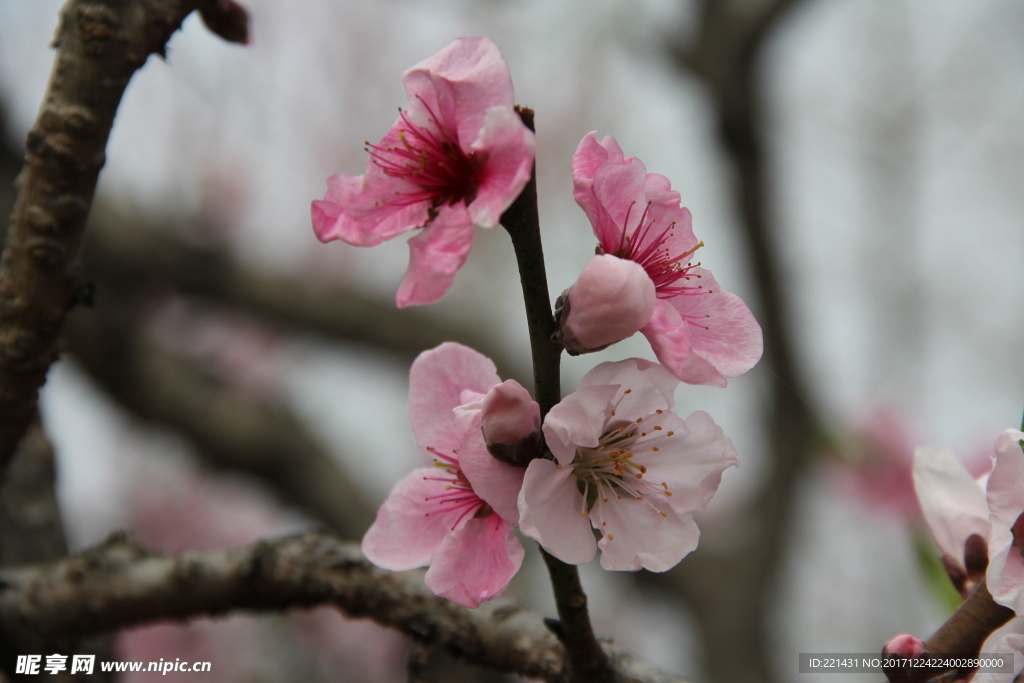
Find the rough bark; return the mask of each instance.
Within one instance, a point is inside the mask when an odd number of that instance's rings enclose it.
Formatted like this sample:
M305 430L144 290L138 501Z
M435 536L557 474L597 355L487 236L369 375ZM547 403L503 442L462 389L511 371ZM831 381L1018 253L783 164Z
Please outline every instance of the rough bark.
M58 356L58 338L65 315L74 302L77 256L100 169L105 162L105 148L116 110L130 78L152 54L163 54L167 41L190 12L206 2L192 0L69 0L62 10L54 43L56 53L49 85L38 116L26 139L26 163L19 181L19 191L0 267L0 474L4 470L34 415L37 395L50 365Z
M275 611L333 603L351 617L368 617L383 625L396 628L420 643L449 653L468 662L510 673L561 683L565 681L565 650L540 617L506 601L494 601L472 611L429 593L417 572L397 574L378 569L364 559L356 547L324 534L314 533L259 543L229 552L183 554L176 557L157 556L117 536L100 546L54 564L0 570L0 634L25 630L57 638L111 630L157 620L221 615L238 611ZM619 681L643 683L683 683L682 679L665 673L609 645L605 646Z

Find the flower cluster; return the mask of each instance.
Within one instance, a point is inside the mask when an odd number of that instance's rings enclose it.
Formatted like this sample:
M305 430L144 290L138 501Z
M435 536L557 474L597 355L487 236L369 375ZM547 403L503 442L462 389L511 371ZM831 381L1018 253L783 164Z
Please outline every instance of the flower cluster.
M640 330L648 339L659 361L684 383L725 386L728 378L743 374L755 365L763 353L761 330L741 298L719 286L710 272L691 260L702 245L693 234L691 213L680 205L680 194L672 189L667 177L649 173L637 157L626 158L613 137L598 141L593 131L580 142L573 159L574 198L589 218L598 241L597 254L568 293L562 313L561 337L571 354L599 350Z
M575 199L589 218L599 242L598 253L559 304L557 337L571 354L600 350L641 330L661 364L637 358L600 364L589 372L574 391L543 416L527 390L513 380L501 382L490 359L460 344L446 343L421 355L411 368L409 415L417 445L433 462L410 473L392 490L362 542L364 554L377 565L395 571L430 565L424 581L436 593L473 608L504 591L525 556L514 528L566 563L589 563L599 548L604 569L667 571L697 546L699 532L690 513L706 508L727 468L739 464L734 446L708 414L698 411L684 419L672 411L678 382L722 386L757 363L762 351L761 330L742 300L719 286L709 272L691 259L702 245L694 236L689 212L664 176L649 174L637 158L625 158L615 140L590 134L580 143L572 162ZM403 80L410 103L385 137L367 148L369 159L363 176L332 175L325 198L312 204L312 222L318 238L369 247L415 229L423 230L410 240L410 265L396 295L399 307L435 302L447 292L471 249L473 227L494 228L531 178L535 139L515 110L510 73L495 45L484 37L457 40L406 73Z

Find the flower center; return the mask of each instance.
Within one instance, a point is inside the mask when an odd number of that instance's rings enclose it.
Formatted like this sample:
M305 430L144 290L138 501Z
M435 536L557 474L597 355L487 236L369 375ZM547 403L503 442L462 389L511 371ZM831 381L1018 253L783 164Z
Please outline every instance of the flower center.
M658 227L656 218L650 217L650 209L653 202L648 202L635 228L629 232L630 216L637 201L633 201L628 209L618 243L599 245L599 253L607 253L623 259L634 261L642 266L654 284L658 298L669 299L679 296L697 296L714 292L705 288L698 281L703 277L698 273L690 273L692 269L701 266L700 262L692 263L690 259L704 245L702 241L688 251L673 255L669 242L674 235L675 221ZM687 323L708 330L704 320L708 315L683 315Z
M636 453L658 452L660 441L675 434L671 431L665 432L660 425L643 426L644 418L639 418L635 421L613 420L607 424L596 448L579 447L572 464L578 488L583 496L583 505L580 511L581 516L588 515L596 506L603 527L602 505L613 499L622 500L624 496L652 504L647 498L658 495L673 496L667 482L656 482L644 477L648 471L646 466L635 462ZM664 411L658 411L652 418L656 418ZM658 511L664 517L665 513Z
M408 180L420 189L402 193L396 199L396 203L407 204L429 201L433 208L462 201L468 204L474 199L479 185L482 163L476 152L464 153L453 131L446 129L431 109L419 98L426 110L432 126L419 126L410 119L406 111L400 110L399 144L383 146L366 143L366 150L375 164L388 176Z
M440 470L436 476L422 478L426 481L443 482L443 492L433 496L425 497L424 501L433 501L439 506L439 512L448 513L461 511L458 517L449 530L454 531L465 518L472 517L484 517L493 512L487 504L475 494L472 487L459 467L456 450L450 455L442 453L431 447L426 447L434 458L434 466ZM430 516L429 511L425 516Z

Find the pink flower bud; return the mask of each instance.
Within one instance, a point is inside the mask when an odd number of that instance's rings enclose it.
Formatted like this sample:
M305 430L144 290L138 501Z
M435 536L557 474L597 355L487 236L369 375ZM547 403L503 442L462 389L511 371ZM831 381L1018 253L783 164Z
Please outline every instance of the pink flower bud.
M514 380L507 380L490 389L483 401L481 411L483 435L489 452L495 457L509 464L525 466L539 454L543 444L540 434L540 407L531 397L528 391Z
M883 654L888 655L896 655L906 657L915 657L923 654L927 652L927 646L923 641L909 634L902 634L890 640L883 648Z
M526 438L540 429L540 415L539 406L524 387L514 380L507 380L490 389L482 404L482 428L487 444L496 443L511 445L521 439Z
M559 338L569 353L575 355L599 350L631 336L647 324L654 312L656 296L654 284L643 267L635 262L606 254L594 257L584 269L569 292L561 314Z

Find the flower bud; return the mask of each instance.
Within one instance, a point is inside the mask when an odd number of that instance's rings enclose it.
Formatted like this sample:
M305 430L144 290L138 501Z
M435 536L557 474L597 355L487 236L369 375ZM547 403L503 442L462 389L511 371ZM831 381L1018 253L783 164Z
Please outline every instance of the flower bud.
M594 257L583 270L565 298L559 317L558 339L571 355L597 351L631 336L647 324L653 314L656 298L655 286L643 267L637 263L610 255L603 254Z
M923 641L909 634L902 634L890 640L883 648L883 654L888 655L896 655L906 657L915 657L927 652L927 646Z
M248 11L244 7L234 0L212 0L200 7L200 14L204 22L211 31L227 41L248 45L251 39L250 24Z
M498 459L512 465L526 466L533 458L539 456L543 442L540 432L540 407L531 397L528 391L514 380L507 380L490 389L483 401L481 411L483 435L489 452Z
M901 634L888 642L882 649L883 663L882 670L890 683L916 683L931 678L931 670L924 666L907 666L900 663L898 658L903 658L926 661L931 657L926 642L908 634ZM922 672L930 672L924 676Z

